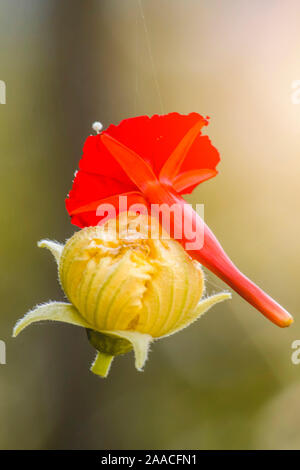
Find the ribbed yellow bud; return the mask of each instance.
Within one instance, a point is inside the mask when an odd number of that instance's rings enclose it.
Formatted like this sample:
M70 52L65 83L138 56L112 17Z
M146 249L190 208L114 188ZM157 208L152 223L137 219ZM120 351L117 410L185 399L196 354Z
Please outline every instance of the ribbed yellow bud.
M129 330L148 334L155 338L166 335L181 325L195 308L201 298L204 287L203 273L199 264L191 260L178 242L168 239L154 239L148 238L147 228L157 225L154 219L140 218L141 224L138 228L135 217L121 216L120 224L111 227L105 226L89 227L74 234L64 247L59 265L59 273L62 286L68 298L90 325L97 330ZM142 227L145 231L137 231Z
M192 260L179 243L169 238L154 218L123 213L118 217L101 226L85 228L72 236L64 246L55 242L44 240L38 246L49 248L57 261L60 281L63 289L71 303L53 302L39 306L25 315L14 327L14 337L31 323L43 320L55 320L74 324L86 328L90 343L99 351L91 369L97 375L106 376L114 356L134 349L136 360L136 366L140 371L147 357L148 348L151 341L174 333L189 325L213 305L230 297L229 293L221 293L203 299L204 287L204 275L198 262Z

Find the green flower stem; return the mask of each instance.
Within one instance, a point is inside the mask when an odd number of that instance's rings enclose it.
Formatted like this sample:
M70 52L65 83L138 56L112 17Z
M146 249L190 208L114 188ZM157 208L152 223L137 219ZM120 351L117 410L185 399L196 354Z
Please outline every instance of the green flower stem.
M112 361L115 357L113 355L105 354L107 353L98 352L94 361L90 369L93 373L102 377L107 377L107 376L109 372Z

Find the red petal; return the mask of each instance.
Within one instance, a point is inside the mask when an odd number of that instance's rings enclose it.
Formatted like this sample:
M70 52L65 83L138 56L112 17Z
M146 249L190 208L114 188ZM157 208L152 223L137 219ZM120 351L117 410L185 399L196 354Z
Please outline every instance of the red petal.
M119 181L120 183L131 184L131 182L120 166L115 160L110 153L102 143L101 140L100 135L96 135L94 136L89 136L86 140L83 149L83 154L82 158L79 163L79 169L92 174L95 174L109 177Z
M201 169L206 168L215 169L220 160L220 156L218 150L212 145L210 140L208 136L204 136L200 135L194 142L191 147L181 167L181 172L196 169Z
M122 183L117 180L99 175L90 173L80 170L76 175L74 180L72 189L69 194L66 200L66 208L70 215L77 209L92 202L125 192L129 192L135 190L133 183L128 180L128 184ZM81 227L95 225L99 222L99 217L96 217L96 213L91 213L91 212L85 215L77 215L72 216L72 223Z
M72 223L81 227L94 225L93 226L100 224L104 218L105 218L109 215L107 206L109 205L113 206L115 210L113 218L118 215L122 211L128 211L135 204L142 206L147 207L147 202L141 193L135 192L129 192L127 193L119 194L106 198L90 202L90 203L73 209L69 208L69 212L71 216ZM121 197L126 198L126 203L122 206L120 205ZM102 214L99 214L98 210L102 207Z
M141 193L135 192L129 192L127 193L119 194L106 198L91 202L87 204L72 210L70 210L70 216L74 215L87 212L96 212L100 205L111 204L117 207L119 204L120 197L126 197L127 201L127 206L128 210L132 204L140 204L147 205L147 202Z
M118 180L100 175L85 172L81 170L77 173L73 182L72 190L70 192L68 196L68 210L79 207L92 201L108 197L112 195L136 190L135 186L129 179L128 184L122 183Z
M172 185L175 190L180 194L184 193L185 194L192 191L195 187L197 185L217 175L217 170L207 169L203 169L199 170L195 170L187 171L178 175L173 181Z
M103 133L101 137L102 142L129 177L136 185L142 192L146 190L149 183L158 183L157 179L150 165L144 160L139 155L123 144L118 141L107 134Z

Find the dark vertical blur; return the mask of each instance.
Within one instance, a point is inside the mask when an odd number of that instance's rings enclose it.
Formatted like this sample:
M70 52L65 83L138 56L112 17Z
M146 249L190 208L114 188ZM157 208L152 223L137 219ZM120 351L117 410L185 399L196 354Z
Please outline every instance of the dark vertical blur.
M73 1L67 0L62 2L57 0L52 2L49 11L49 40L53 54L54 99L57 110L57 131L60 147L60 160L55 186L59 185L65 193L68 189L66 183L70 181L81 152L84 134L90 131L89 126L97 111L97 102L93 99L97 94L101 81L99 81L99 64L94 50L97 36L97 19L100 15L99 2L90 0L84 7L82 1L78 0ZM57 379L58 386L55 409L56 417L54 427L47 437L46 447L51 448L73 448L80 447L82 438L80 432L74 433L74 407L77 411L76 419L78 423L84 422L86 417L92 412L92 400L85 399L86 385L75 367L69 367L67 371L57 367ZM71 335L60 343L54 359L59 363L64 354L64 342L68 340L68 347L76 351L78 341L85 341L84 332L80 331L78 335Z

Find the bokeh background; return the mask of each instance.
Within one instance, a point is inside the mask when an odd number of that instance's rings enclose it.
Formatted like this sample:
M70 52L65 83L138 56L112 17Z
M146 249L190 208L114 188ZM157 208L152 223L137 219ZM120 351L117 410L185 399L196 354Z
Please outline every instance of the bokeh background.
M300 78L300 5L298 0L121 0L0 0L0 77L7 85L7 103L0 106L0 181L1 253L0 286L1 296L0 337L7 345L7 365L0 365L0 449L261 449L300 448L300 367L291 363L292 341L300 339L299 292L300 225L299 210L299 177L300 105L291 104L291 82ZM82 329L62 324L43 324L32 326L16 339L11 339L12 328L17 319L36 304L48 300L64 300L58 284L55 264L48 252L37 249L36 242L43 237L64 241L76 228L70 224L64 205L85 139L91 132L91 123L99 119L105 126L130 116L171 111L185 113L196 111L212 117L207 131L222 157L218 177L202 185L188 198L190 202L205 203L205 219L239 267L295 315L295 324L286 330L278 329L235 294L231 301L217 306L192 327L153 346L144 374L135 371L131 354L115 360L109 378L103 381L88 371L94 354ZM208 289L213 293L225 287L221 281L207 272Z

